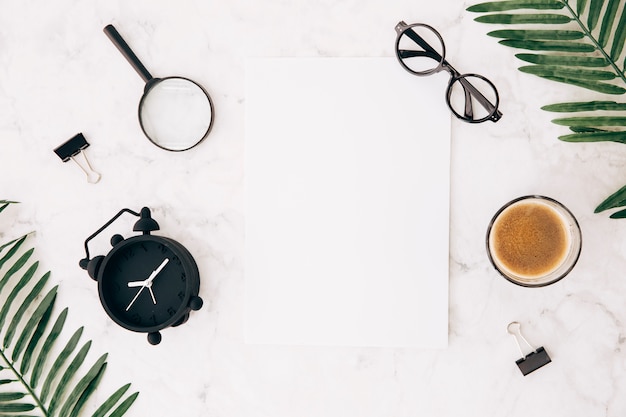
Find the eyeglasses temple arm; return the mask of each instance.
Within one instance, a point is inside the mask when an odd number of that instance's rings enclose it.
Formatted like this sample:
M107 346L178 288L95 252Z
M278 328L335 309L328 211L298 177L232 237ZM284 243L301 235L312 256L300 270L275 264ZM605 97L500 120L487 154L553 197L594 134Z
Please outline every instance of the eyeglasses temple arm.
M495 106L477 89L465 78L459 78L458 80L465 89L469 90L469 91L483 107L491 113L493 112L492 119L493 121L497 121L501 118L502 114L499 110L495 109Z
M420 46L426 51L432 54L434 58L441 62L442 56L430 45L418 34L412 29L405 29L407 30L402 29L403 21L398 25L404 33L412 40ZM443 63L447 64L444 59Z

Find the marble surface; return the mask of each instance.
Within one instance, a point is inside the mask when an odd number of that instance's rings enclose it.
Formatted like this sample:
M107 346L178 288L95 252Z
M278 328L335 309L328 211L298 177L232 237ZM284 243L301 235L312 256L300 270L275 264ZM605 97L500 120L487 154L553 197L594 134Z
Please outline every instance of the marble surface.
M53 271L51 280L59 285L58 305L70 307L68 327L85 326L85 338L94 339L93 356L109 351L109 367L97 396L100 400L113 388L130 381L141 394L128 416L350 416L371 417L434 416L623 416L626 412L625 320L626 223L592 212L597 204L625 183L626 148L618 144L566 144L555 139L562 131L539 106L565 99L588 97L588 93L518 73L513 52L485 36L491 28L473 21L465 9L470 3L457 1L379 0L154 1L0 0L0 197L23 202L0 215L0 237L5 240L31 230L42 269ZM449 60L462 72L481 72L499 87L503 117L497 124L468 125L452 119L452 173L450 217L449 348L442 350L264 346L246 345L243 340L243 156L245 104L245 59L252 56L393 56L394 27L398 20L427 22L439 29L447 43ZM122 207L138 208L150 205L164 233L185 243L200 265L205 306L184 326L164 332L163 343L154 349L141 336L118 328L102 312L94 283L78 266L84 239ZM583 232L583 253L574 271L561 282L542 289L520 288L497 276L485 254L484 236L491 215L505 202L520 195L537 193L557 198L576 214ZM191 152L167 153L151 145L142 135L135 115L144 84L101 31L113 22L155 76L180 75L195 79L209 90L216 107L215 127L207 140ZM62 163L51 150L78 132L83 132L92 145L87 153L103 180L91 186L76 167ZM546 347L554 362L525 378L513 363L520 355L505 326L517 319L529 342ZM129 234L132 218L115 225L119 233ZM441 85L441 96L421 99L444 100L444 75L431 78ZM93 245L94 254L108 250L105 237ZM424 204L438 204L424 195Z

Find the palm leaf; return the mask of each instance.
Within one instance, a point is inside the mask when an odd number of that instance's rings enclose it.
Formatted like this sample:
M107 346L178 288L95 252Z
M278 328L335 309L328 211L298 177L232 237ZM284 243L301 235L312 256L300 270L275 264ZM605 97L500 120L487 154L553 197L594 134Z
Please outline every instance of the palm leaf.
M125 400L111 413L109 417L122 417L130 407L136 399L138 395L138 392L135 393L131 395Z
M626 110L626 103L619 103L611 101L593 101L589 102L581 102L563 103L544 106L541 109L552 112L583 112L601 110L608 110L612 111L617 110Z
M107 354L103 354L89 370L81 380L77 383L72 391L67 398L62 408L60 409L59 414L61 417L68 416L78 400L80 399L93 380L99 375L101 370L106 364L105 359L106 361Z
M583 80L599 81L604 80L610 80L615 79L615 74L612 72L603 70L585 69L572 69L568 67L543 65L533 65L529 66L523 66L519 68L520 71L531 74L543 77L562 77L577 78Z
M626 143L626 132L618 131L591 131L587 132L581 132L567 135L559 136L559 139L566 142L611 142Z
M56 286L49 291L35 310L24 327L13 349L12 359L16 361L25 347L28 339L45 313L54 302L56 298L57 288ZM8 329L11 330L12 326ZM7 330L7 336L9 333ZM13 325L13 320L11 324Z
M577 0L574 5L566 0L530 0L522 1L509 0L482 3L471 6L466 10L482 14L474 19L483 23L506 25L505 29L491 31L487 35L500 39L499 43L509 47L529 51L517 54L517 58L533 65L520 66L520 71L553 81L594 91L602 94L621 95L626 93L626 58L624 48L626 40L626 8L621 0ZM560 140L567 142L611 142L626 143L626 104L600 99L582 103L560 103L541 107L549 112L571 113L570 117L554 118L553 123L568 127L572 133L559 136ZM622 198L621 190L609 197L597 207L596 212L626 206L626 195ZM626 213L618 212L612 218L625 218Z
M30 385L35 389L38 385L39 378L43 370L43 366L53 345L60 333L67 317L68 310L66 307L59 315L53 327L49 333L38 355L31 374Z
M522 40L516 39L504 39L499 42L500 44L515 48L536 51L547 51L570 52L576 53L579 52L595 52L595 46L585 43L578 42L554 41Z
M35 272L38 266L38 262L34 262L27 270L19 281L13 288L0 311L0 328L2 328L4 324L8 312L16 298L17 294L21 291L34 275ZM4 346L7 347L10 343L10 339L14 331L14 327L11 331L7 332L5 336L4 342Z
M559 125L568 126L626 126L626 117L596 116L598 117L575 117L555 119L552 122ZM622 132L616 132L619 133L624 133Z
M606 210L622 206L626 204L626 186L623 187L603 201L595 210L596 213Z
M5 274L0 283L0 293L11 277L21 269L26 263L34 251L34 249L30 249L25 253L20 256L20 257ZM7 256L12 256L13 254L11 252L15 250L14 254L20 247L21 241L18 241L10 250ZM0 324L0 330L3 328Z
M115 392L95 411L92 417L104 417L116 404L123 396L130 386L130 384L127 384L119 388L116 392Z
M39 263L35 261L26 266L32 258L34 249L22 250L27 235L0 245L0 336L3 342L0 351L0 415L21 417L45 417L79 417L88 400L97 389L107 367L106 354L101 355L87 371L83 371L90 351L91 341L85 342L80 350L76 352L82 333L82 327L75 331L60 353L54 354L59 338L63 335L68 309L63 309L49 330L48 325L53 314L58 286L44 291L51 272L45 273L39 280L34 279ZM119 416L123 416L136 399L138 393L124 397L130 384L126 384L98 408ZM0 200L0 213L15 202ZM38 389L39 379L45 379L42 388ZM66 365L70 357L74 358Z
M617 60L622 52L623 50L624 42L626 39L626 9L622 13L616 29L615 31L614 38L611 48L610 55L612 59Z
M19 247L25 240L27 236L26 235L19 238L15 239L2 245L0 245L0 252L4 250L7 247L13 245L17 245L17 248L11 248L11 250L1 258L0 259L0 268L3 268L2 267L7 260L10 259L15 252Z
M602 23L601 29L598 36L598 42L603 48L607 46L609 38L611 34L611 29L613 27L619 4L619 0L609 0L607 8Z
M561 1L522 0L520 1L509 0L511 1L503 1L483 3L469 7L467 10L473 12L483 12L506 11L523 9L552 10L558 10L564 7Z
M91 347L91 340L84 344L64 372L49 403L48 411L51 416L54 416L60 403L62 398L68 387L69 382L73 377L83 363Z
M609 216L611 217L609 218L618 219L626 218L626 209L615 212Z
M70 414L69 417L78 417L82 409L87 401L93 393L97 387L99 383L102 378L107 367L106 361L100 368L95 376L89 383L84 390L74 405Z
M514 24L564 24L569 23L572 19L566 16L559 14L489 14L476 18L475 20L482 23Z
M516 57L524 61L536 64L569 66L576 67L606 67L610 64L607 59L598 57L582 56L551 55L534 54L521 53L523 54L516 54Z
M9 205L17 203L18 202L4 200L0 200L0 212L1 212L9 206Z
M52 314L52 311L55 304L51 303L39 322L31 339L30 340L22 358L20 368L20 374L26 374L30 368L31 360L35 348L39 343L40 340L44 333Z
M601 9L603 4L603 0L590 0L588 14L587 23L589 30L593 30L596 26L600 17Z
M65 363L78 344L83 331L83 327L80 327L73 335L67 343L55 361L42 387L40 399L45 403L48 398L48 396L53 386L53 382Z
M514 40L551 40L555 41L564 40L576 40L583 39L585 35L582 31L560 30L512 30L497 30L489 32L488 35L493 37Z

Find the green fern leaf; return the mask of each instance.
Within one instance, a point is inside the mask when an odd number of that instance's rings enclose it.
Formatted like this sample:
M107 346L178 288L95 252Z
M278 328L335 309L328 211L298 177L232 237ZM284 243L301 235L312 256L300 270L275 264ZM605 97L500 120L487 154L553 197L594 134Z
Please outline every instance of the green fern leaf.
M7 261L13 258L19 249L26 239L27 235L22 236L22 237L15 239L0 246L0 250L4 250L7 247L13 245L9 250L8 253L3 256L0 260L0 268L2 268Z
M541 75L541 77L554 81L569 84L580 87L606 94L610 94L617 95L623 94L626 90L622 87L612 84L589 81L587 81L575 78L570 78L557 76Z
M578 133L560 136L559 139L566 142L611 142L626 143L626 132L612 131L597 131L595 132ZM623 202L626 203L626 200Z
M38 262L34 262L27 270L19 281L14 287L5 302L5 303L0 311L0 329L2 329L4 325L8 312L16 298L17 294L21 291L34 275L35 272L38 267ZM11 336L5 336L4 345L6 348L9 344ZM8 343L7 338L9 341Z
M591 0L589 9L588 14L587 24L589 29L591 30L595 29L599 19L602 6L604 1L602 0Z
M593 80L597 81L606 80L611 80L616 78L615 74L608 71L573 68L558 66L535 65L531 66L524 66L519 68L520 71L544 77L546 76L559 77L557 76L585 80Z
M55 301L57 292L57 287L55 286L48 292L31 316L27 323L24 327L17 341L13 351L13 360L17 360L17 359L26 345L27 341L42 317L48 309Z
M577 133L587 133L602 132L606 132L606 130L592 127L573 126L569 126L570 131Z
M610 209L626 205L626 185L611 195L604 201L595 209L595 213L597 213Z
M489 15L484 15L476 18L475 20L482 23L501 24L567 24L573 20L567 16L559 14L491 14Z
M537 6L529 7L512 1L508 2L497 1L469 6L468 11L483 13L474 20L485 23L511 25L510 29L489 32L490 36L503 39L499 42L506 46L540 52L515 55L521 60L535 65L521 66L520 70L546 79L579 87L605 94L621 95L626 93L626 58L624 52L626 41L626 8L621 0L577 0L574 5L566 0L556 0L563 8ZM572 133L560 136L560 140L568 142L611 142L626 143L626 103L598 100L585 103L563 103L542 107L546 111L578 113L577 117L566 117L553 120L555 124L567 126ZM620 199L613 195L599 205L600 211L626 205L626 198ZM561 31L562 23L578 24L578 30L568 27ZM530 24L542 24L539 29L528 30ZM562 31L562 37L550 32ZM615 218L621 218L624 214L616 214ZM575 32L585 33L584 38ZM558 14L549 10L559 10ZM595 112L590 115L584 112Z
M30 383L32 387L36 388L43 369L43 365L48 357L52 347L62 330L67 316L68 310L66 307L59 315L43 345L35 362L31 376Z
M530 63L548 65L576 66L587 67L606 67L610 65L609 61L607 59L598 57L578 56L552 55L533 54L521 53L515 55L519 59Z
M546 51L569 52L593 52L597 49L593 45L577 42L568 42L546 41L526 40L506 39L498 42L503 45L519 49L523 49L535 51Z
M138 391L130 396L125 400L111 413L109 417L122 417L130 407L136 399L138 395Z
M5 274L2 280L0 280L0 293L2 293L2 290L12 276L20 270L26 263L34 251L34 249L30 249L19 258ZM15 246L7 253L7 256L12 256L14 252L12 252ZM0 330L2 330L2 326L0 326Z
M57 414L57 407L60 405L61 399L68 387L70 381L84 361L91 347L91 340L84 344L69 365L63 374L52 397L48 408L48 412L51 417Z
M12 204L14 204L19 203L14 201L0 200L0 212L4 211L4 210ZM0 249L1 251L1 247Z
M626 39L626 8L623 9L621 16L614 34L614 39L611 47L610 56L613 60L617 60L623 51L624 43Z
M25 417L79 417L81 410L97 388L107 367L105 353L78 379L91 346L90 340L74 356L83 328L77 330L59 354L52 358L52 352L56 352L55 344L62 332L68 312L67 308L60 313L49 331L46 330L53 312L58 286L53 286L44 296L43 291L50 277L49 271L35 282L34 276L38 267L37 260L25 268L32 257L33 249L21 250L27 235L0 245L0 273L0 333L3 343L0 347L0 416ZM137 393L124 398L128 385L113 400L107 400L107 412L116 407L112 415L123 416L135 400ZM0 213L15 202L0 199ZM36 392L40 377L46 379L40 393ZM31 367L34 361L29 383L26 376ZM66 362L73 354L73 360L65 367ZM48 359L54 359L52 366L47 364ZM44 406L49 400L49 407ZM24 269L20 276L15 277Z
M23 398L27 395L25 393L17 392L2 392L4 393L0 393L0 402L15 401Z
M71 393L68 396L64 404L58 413L62 417L68 416L73 408L89 386L92 381L99 375L102 368L106 363L107 354L103 354L96 362L79 382L75 386Z
M563 103L543 106L542 109L546 111L555 112L584 112L602 110L613 111L626 110L626 103L620 103L609 101L593 101L589 102L581 102Z
M48 273L41 278L33 288L27 297L22 302L18 310L14 313L11 321L6 333L5 338L5 347L9 345L12 339L13 335L17 328L17 325L24 315L25 311L29 308L32 303L39 294L47 281L50 274ZM36 263L32 266L34 266L33 273L36 268ZM7 302L5 305L5 307L11 303ZM13 359L14 360L18 359L15 356ZM16 353L14 349L14 356ZM32 277L32 274L29 275Z
M561 9L565 6L559 1L523 0L519 1L513 0L501 1L482 3L470 7L466 10L473 12L489 12L506 11L522 9L549 10L557 10Z
M601 29L599 33L598 40L599 44L603 47L607 46L609 38L611 34L611 30L614 24L615 19L617 12L619 4L619 0L609 0L607 8L603 18Z
M626 209L615 212L609 216L609 217L613 219L621 219L626 218Z
M27 347L21 360L20 371L21 374L24 375L28 372L30 368L31 360L35 348L38 344L45 331L45 327L46 328L51 317L54 304L50 304L50 305L44 314L39 322Z
M565 30L495 30L486 34L493 37L515 40L552 40L556 41L561 40L576 40L584 38L585 34L581 31Z
M127 384L119 388L119 389L115 392L95 411L92 417L104 417L116 404L123 396L126 392L130 386L130 384Z
M61 369L62 366L66 361L77 345L83 331L83 327L80 327L73 335L55 361L42 387L41 393L40 397L42 402L46 402L54 380L56 376Z
M68 417L78 417L83 407L87 401L93 393L97 387L99 383L102 378L107 367L107 363L104 363L101 367L98 373L89 383L72 409L72 411Z
M28 403L0 403L0 413L15 413L26 412L34 410L36 407L35 405Z
M567 126L626 126L626 117L616 116L597 116L593 117L578 117L564 118L554 119L553 123L560 125Z

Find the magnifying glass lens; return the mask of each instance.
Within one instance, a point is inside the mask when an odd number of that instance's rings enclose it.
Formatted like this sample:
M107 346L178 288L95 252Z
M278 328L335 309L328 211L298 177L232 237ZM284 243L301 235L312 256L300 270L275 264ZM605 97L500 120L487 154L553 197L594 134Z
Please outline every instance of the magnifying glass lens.
M160 79L143 97L139 109L139 117L142 128L149 139L162 148L174 151L180 151L188 149L194 146L205 138L210 129L213 117L212 105L208 95L199 85L188 79L177 77Z

